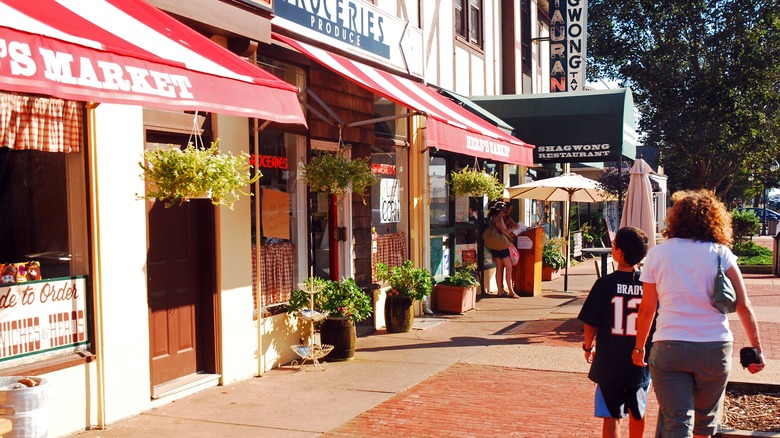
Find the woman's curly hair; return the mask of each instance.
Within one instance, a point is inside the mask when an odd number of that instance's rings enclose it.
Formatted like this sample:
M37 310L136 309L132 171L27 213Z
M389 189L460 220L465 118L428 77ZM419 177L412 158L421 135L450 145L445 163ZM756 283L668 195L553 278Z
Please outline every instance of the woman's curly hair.
M672 197L673 204L666 217L666 226L662 233L665 238L684 238L704 242L711 242L731 246L733 242L732 218L726 207L715 195L711 190L703 190L681 191L675 192Z

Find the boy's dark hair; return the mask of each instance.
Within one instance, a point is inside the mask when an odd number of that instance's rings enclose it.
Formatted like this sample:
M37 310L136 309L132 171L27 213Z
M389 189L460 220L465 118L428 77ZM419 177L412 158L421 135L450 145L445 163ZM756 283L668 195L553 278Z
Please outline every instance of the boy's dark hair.
M642 230L634 227L624 227L617 230L615 237L615 247L622 250L627 263L633 266L639 263L647 254L647 247L648 237Z

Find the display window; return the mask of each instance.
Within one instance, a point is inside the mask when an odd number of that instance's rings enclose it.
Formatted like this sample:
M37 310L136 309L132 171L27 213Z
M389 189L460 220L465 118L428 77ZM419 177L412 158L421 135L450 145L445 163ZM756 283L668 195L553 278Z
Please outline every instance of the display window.
M371 159L372 173L379 178L379 182L371 187L371 242L372 282L376 282L377 265L382 262L391 267L400 265L408 259L407 243L408 239L407 232L408 215L403 206L408 205L406 183L408 179L407 173L408 151L406 144L408 128L408 121L407 117L390 118L396 116L404 116L408 113L406 108L390 102L383 98L379 98L374 105L376 116L388 118L387 121L376 123L374 131L376 142L372 147Z
M486 196L478 197L452 194L449 185L449 174L466 166L482 168L487 172L499 174L502 166L495 162L481 161L475 162L474 158L452 153L440 151L431 157L429 169L431 192L430 214L431 218L431 270L436 280L441 280L450 275L460 266L475 265L481 270L490 268L494 266L489 250L481 244L480 234L484 228L489 206Z
M305 275L305 264L298 261L301 255L305 256L306 239L303 234L306 216L302 211L298 195L301 191L296 189L296 180L290 176L295 174L299 155L298 145L302 140L299 136L274 130L264 130L257 135L257 148L250 153L254 168L262 173L262 177L252 188L253 194L251 204L253 217L252 224L254 272L254 295L257 306L269 315L275 313L274 306L288 302L291 292Z
M0 363L0 367L19 365L87 348L90 341L88 322L87 299L89 295L89 265L87 215L87 190L84 147L84 103L44 97L0 92L0 242Z
M250 157L254 170L262 173L262 177L251 187L253 286L253 295L256 315L267 316L286 311L285 304L298 283L308 276L306 221L306 189L296 178L298 162L305 161L305 136L268 126L263 120L250 119ZM305 90L305 75L302 69L286 63L268 58L258 58L258 65L288 82Z

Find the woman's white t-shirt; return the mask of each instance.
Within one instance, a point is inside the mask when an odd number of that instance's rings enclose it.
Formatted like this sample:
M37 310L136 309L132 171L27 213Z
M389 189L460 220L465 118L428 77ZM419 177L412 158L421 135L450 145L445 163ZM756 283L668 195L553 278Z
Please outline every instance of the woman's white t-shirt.
M672 238L652 248L648 253L643 266L640 280L646 283L655 283L659 302L656 330L653 336L653 341L682 341L697 342L734 341L729 326L727 316L719 312L711 303L715 277L717 270L718 247L721 253L721 264L724 272L736 264L737 257L727 247L709 242L701 242L688 239Z

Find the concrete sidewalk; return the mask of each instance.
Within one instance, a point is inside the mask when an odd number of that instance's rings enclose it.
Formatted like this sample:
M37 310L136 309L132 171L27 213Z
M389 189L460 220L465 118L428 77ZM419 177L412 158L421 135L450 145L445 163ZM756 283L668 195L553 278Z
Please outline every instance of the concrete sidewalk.
M325 371L309 366L296 370L286 366L269 372L262 377L225 386L212 388L108 426L106 430L86 431L73 436L87 437L187 436L192 437L312 437L316 436L363 437L406 436L410 437L599 436L602 422L592 416L593 385L586 377L588 366L583 359L581 324L575 320L583 299L596 278L592 259L569 269L569 292L562 292L563 278L544 283L542 297L514 299L506 298L486 298L478 300L477 309L462 315L437 315L415 319L415 328L409 333L388 334L382 330L358 338L355 360L347 362L331 362ZM745 278L760 322L768 365L764 372L751 376L736 365L731 381L775 384L780 381L780 279L767 275L749 275ZM646 436L652 436L658 406L650 395ZM747 342L737 321L732 326L736 336L735 349Z

